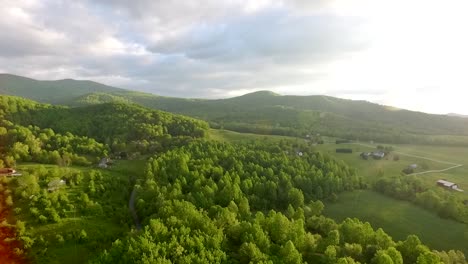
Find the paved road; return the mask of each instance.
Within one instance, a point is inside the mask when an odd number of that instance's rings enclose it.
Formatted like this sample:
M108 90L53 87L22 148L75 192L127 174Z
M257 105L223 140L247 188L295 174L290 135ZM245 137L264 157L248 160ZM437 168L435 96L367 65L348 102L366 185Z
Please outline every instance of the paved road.
M459 164L451 162L445 161L440 160L422 156L415 155L398 151L394 151L392 152L400 155L422 159L423 159L435 162L451 165L450 167L444 169L438 170L431 170L409 174L407 175L421 175L431 173L435 173L444 172L463 166L463 164ZM367 147L374 148L376 146L367 144L359 143L353 143L351 144L355 144Z
M134 220L135 225L137 229L137 230L141 230L141 224L138 218L138 216L135 209L135 203L136 191L135 186L132 191L131 196L129 202L129 208L131 213Z

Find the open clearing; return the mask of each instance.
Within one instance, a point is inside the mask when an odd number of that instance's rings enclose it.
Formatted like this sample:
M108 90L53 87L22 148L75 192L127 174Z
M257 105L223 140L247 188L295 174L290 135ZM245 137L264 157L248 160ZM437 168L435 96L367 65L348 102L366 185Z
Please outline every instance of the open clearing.
M348 217L354 218L359 218L360 220L370 222L374 228L381 227L396 240L401 240L406 238L410 234L415 234L425 243L433 248L442 250L453 249L457 249L462 250L466 255L468 252L468 225L441 218L431 212L420 208L408 202L393 199L372 191L366 190L350 192L340 194L337 202L333 203L326 203L324 214L338 221L342 221Z

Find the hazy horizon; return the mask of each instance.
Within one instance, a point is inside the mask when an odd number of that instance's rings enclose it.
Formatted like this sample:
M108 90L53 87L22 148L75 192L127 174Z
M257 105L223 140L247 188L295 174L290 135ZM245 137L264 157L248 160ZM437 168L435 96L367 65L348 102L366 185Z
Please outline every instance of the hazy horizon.
M329 1L274 0L194 1L187 3L142 0L134 1L85 1L75 2L25 0L21 1L2 1L0 23L2 38L0 45L0 71L41 80L64 79L68 78L94 81L112 86L167 96L191 98L227 98L265 89L283 95L327 95L346 99L363 100L400 108L438 114L468 114L468 109L464 101L468 81L463 70L468 66L468 38L463 32L468 20L463 12L468 5L462 1L430 2L420 0L412 1L359 0L351 2L343 0Z

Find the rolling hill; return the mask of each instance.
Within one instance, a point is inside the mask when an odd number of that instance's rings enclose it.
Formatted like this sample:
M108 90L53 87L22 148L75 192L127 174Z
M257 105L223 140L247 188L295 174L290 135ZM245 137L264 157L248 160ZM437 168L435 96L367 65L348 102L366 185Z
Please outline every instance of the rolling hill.
M310 134L319 134L357 140L371 140L390 143L410 143L468 145L468 119L453 116L429 114L390 107L363 101L355 101L320 95L304 96L280 95L267 91L260 91L233 98L212 100L173 98L115 88L92 82L67 80L57 81L40 81L9 75L0 75L0 93L14 94L39 101L72 106L92 105L113 102L138 104L151 108L191 116L209 121L212 127L261 134L272 134L294 136L304 136Z
M60 104L64 104L76 97L95 92L112 92L125 91L122 89L116 88L90 81L83 81L68 79L53 81L41 81L19 76L8 74L0 74L0 94L19 96L45 103Z
M213 128L222 128L242 132L296 136L304 136L308 134L317 134L360 140L371 140L390 143L410 143L468 145L468 120L464 118L442 115L436 115L400 109L376 104L365 101L356 101L318 95L310 96L302 96L280 95L267 91L260 91L233 98L212 100L173 98L135 92L95 93L82 96L73 101L75 105L82 105L95 104L114 101L123 102L133 102L147 107L191 116L209 121Z

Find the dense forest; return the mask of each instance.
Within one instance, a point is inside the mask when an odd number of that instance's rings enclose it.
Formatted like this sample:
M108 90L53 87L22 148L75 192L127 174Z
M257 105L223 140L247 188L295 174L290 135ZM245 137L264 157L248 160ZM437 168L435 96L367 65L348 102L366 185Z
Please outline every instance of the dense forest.
M138 233L114 242L111 248L103 253L92 263L132 263L137 259L138 263L353 263L465 263L464 254L458 251L440 252L431 250L422 244L416 236L409 236L406 240L396 242L381 229L374 230L371 226L356 219L348 219L339 224L321 215L323 204L319 199L331 199L341 191L364 187L352 169L327 157L302 147L303 155L299 157L294 150L298 147L284 143L279 145L252 144L236 146L224 143L194 142L189 145L152 158L147 163L144 176L137 181L137 211L145 227Z
M234 98L214 100L196 100L164 97L135 92L93 93L79 97L74 105L86 105L117 101L118 102L128 101L137 103L148 107L191 116L209 121L211 127L251 133L296 136L302 137L308 134L317 134L359 140L370 140L389 143L405 143L468 145L468 120L462 118L428 114L387 107L363 101L354 101L325 96L282 96L266 91L261 91Z
M0 157L0 161L7 166L14 166L15 161L33 161L42 163L88 165L96 162L96 158L107 156L112 153L126 151L143 153L159 151L171 145L183 144L193 138L203 137L208 125L202 121L153 110L149 110L135 105L128 105L115 103L79 108L68 108L38 104L34 102L16 97L0 96L0 140L3 155Z
M96 92L101 92L105 93L114 92L125 91L125 90L90 81L81 81L69 79L54 81L41 81L10 74L0 73L0 94L15 96L26 98L43 103L56 104L65 104L65 102L69 101L73 98Z

